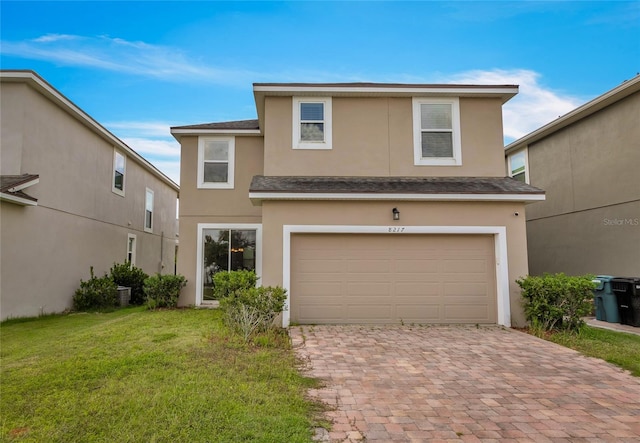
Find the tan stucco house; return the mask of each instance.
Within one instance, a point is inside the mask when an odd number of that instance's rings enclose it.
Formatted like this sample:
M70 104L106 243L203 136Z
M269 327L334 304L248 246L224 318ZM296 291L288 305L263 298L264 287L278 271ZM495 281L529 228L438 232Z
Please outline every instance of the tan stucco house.
M288 290L287 308L282 319L283 327L293 324L342 323L459 323L512 325L524 323L516 278L528 274L525 225L525 203L544 199L544 191L504 176L502 105L519 91L517 86L350 83L344 84L257 83L253 87L258 119L174 127L171 132L181 144L180 250L177 270L190 280L179 301L184 305L216 304L211 298L212 275L219 270L255 269L264 285L281 285Z
M114 264L129 260L149 274L174 272L174 259L176 244L176 203L179 187L172 181L34 72L30 71L0 71L0 170L2 179L0 197L0 313L2 319L62 311L71 307L73 294L82 280L89 279L89 267L93 266L96 275L101 276Z
M592 274L623 276L640 276L640 76L637 76L505 147L507 174L546 191L546 200L528 206L526 215L530 273L534 275L562 272L573 275Z

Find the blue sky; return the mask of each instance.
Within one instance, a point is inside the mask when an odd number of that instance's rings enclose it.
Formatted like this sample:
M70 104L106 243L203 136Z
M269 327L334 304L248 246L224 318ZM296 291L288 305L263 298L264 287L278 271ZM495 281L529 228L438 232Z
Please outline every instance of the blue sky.
M179 145L169 134L169 126L255 118L252 82L360 82L520 84L520 94L504 106L505 142L512 141L635 76L640 70L640 2L617 1L595 2L534 1L364 2L210 2L41 1L0 1L0 66L4 69L32 69L99 122L179 183Z

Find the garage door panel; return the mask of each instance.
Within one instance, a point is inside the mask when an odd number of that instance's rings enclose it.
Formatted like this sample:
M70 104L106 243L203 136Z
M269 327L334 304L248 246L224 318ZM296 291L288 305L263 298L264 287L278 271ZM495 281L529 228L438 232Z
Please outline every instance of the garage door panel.
M347 297L350 298L356 296L368 296L372 297L380 295L388 298L391 294L391 283L384 281L382 282L347 282Z
M347 272L354 273L377 273L381 272L386 273L390 272L391 268L391 264L390 260L377 260L355 259L347 259L346 262L346 268Z
M405 259L399 259L395 260L395 264L394 271L397 273L404 273L408 274L415 273L419 274L432 273L439 273L439 260L435 257L431 259L417 259L413 260Z
M495 323L497 315L496 297L494 240L492 235L425 235L315 234L293 234L291 245L291 321L301 323L397 323L401 321L416 323Z
M429 304L421 303L419 304L414 304L398 305L396 311L396 315L403 323L436 323L441 316L439 304Z
M368 323L368 322L375 323L388 323L393 320L392 313L392 304L375 304L365 303L363 304L351 304L347 305L347 318L352 319L357 322Z

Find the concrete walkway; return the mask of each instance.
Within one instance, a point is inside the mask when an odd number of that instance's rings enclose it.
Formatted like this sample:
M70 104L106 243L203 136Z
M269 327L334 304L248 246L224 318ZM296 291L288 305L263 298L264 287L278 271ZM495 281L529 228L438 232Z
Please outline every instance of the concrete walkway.
M331 406L328 416L334 424L330 433L318 433L318 440L337 442L365 441L392 442L482 441L545 442L640 442L640 380L601 360L585 357L574 351L517 331L498 327L428 326L352 326L305 326L289 328L298 355L308 362L309 375L325 380L326 386L310 393Z

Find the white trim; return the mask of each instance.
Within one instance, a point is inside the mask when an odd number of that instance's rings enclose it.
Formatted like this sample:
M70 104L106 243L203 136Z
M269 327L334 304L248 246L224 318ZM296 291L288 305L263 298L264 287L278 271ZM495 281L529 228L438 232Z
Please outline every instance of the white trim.
M506 327L511 327L511 321L507 245L506 226L378 226L320 225L283 225L283 286L287 291L287 298L282 318L282 327L288 327L290 323L290 314L289 310L291 293L291 234L309 233L364 234L410 235L415 234L487 234L494 235L495 245L496 281L497 311L497 323ZM402 228L402 233L397 232L397 228ZM390 228L394 228L394 233L390 233Z
M222 135L259 136L261 135L261 131L258 129L245 130L235 129L172 129L171 132L172 135L192 135L196 136L203 135Z
M208 229L247 230L256 230L256 243L255 266L256 276L261 277L262 273L262 224L224 223L197 223L196 273L196 296L195 305L199 306L203 304L203 265L204 260L203 241L203 230Z
M124 197L125 195L127 179L126 175L127 163L127 156L117 148L114 147L113 161L111 179L112 189L111 187L112 192L116 194ZM117 158L118 155L122 156L124 160L124 167L122 175L122 190L115 187L115 183Z
M515 201L519 202L528 201L541 201L545 200L545 194L389 194L367 193L296 193L262 192L249 192L249 198L253 200L365 200L391 200L414 201Z
M7 190L12 193L17 192L39 183L39 178L35 178L33 179L18 185L12 187Z
M127 260L129 257L129 244L131 239L133 239L133 249L131 252L131 258L130 262L132 266L135 266L136 262L137 250L137 238L136 234L134 234L128 233L127 239L126 258Z
M235 154L235 136L210 136L208 137L198 137L198 144L197 187L200 189L234 189ZM212 140L225 141L228 143L228 157L227 161L228 169L228 173L227 182L204 182L204 151L205 143Z
M292 149L321 150L328 150L332 149L332 101L331 97L292 97L292 113L293 117L292 128ZM320 142L302 141L300 131L301 120L300 111L300 103L323 103L323 108L324 118L323 122L324 126L324 141Z
M11 194L5 193L0 193L0 199L1 201L5 201L17 204L24 206L37 206L37 201L35 201L16 196Z
M460 125L460 113L459 100L457 97L443 98L433 98L416 97L412 98L413 116L414 155L414 165L419 166L462 166L461 132ZM421 115L421 104L447 104L451 105L452 117L452 125L451 129L452 137L452 157L448 158L422 157L422 138Z
M509 177L513 178L513 168L511 164L511 160L513 156L521 152L524 152L524 160L525 183L530 184L529 172L528 151L528 147L512 152L507 155L508 170L507 173Z
M154 212L155 214L154 207L154 199L155 199L153 190L147 187L145 190L145 200L144 213L143 228L145 232L153 233L154 217L155 219ZM148 198L149 192L151 195L151 226L147 228L146 221L146 217Z

